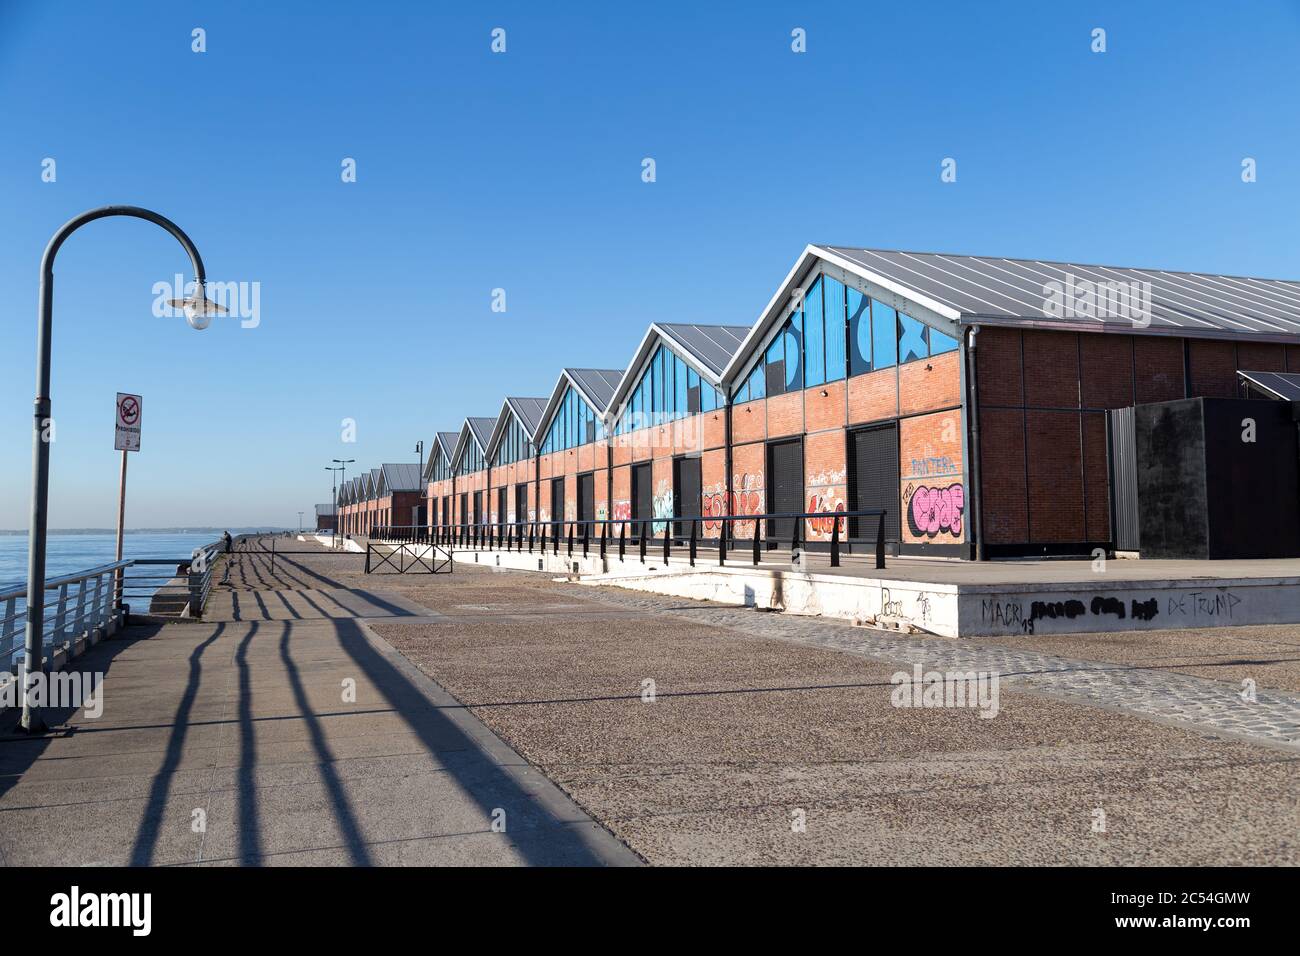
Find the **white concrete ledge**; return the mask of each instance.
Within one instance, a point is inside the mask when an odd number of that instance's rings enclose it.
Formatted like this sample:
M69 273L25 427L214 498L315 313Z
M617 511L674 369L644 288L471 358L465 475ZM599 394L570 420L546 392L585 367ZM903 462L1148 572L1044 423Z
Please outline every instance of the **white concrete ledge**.
M586 585L605 585L693 599L868 622L897 623L942 636L961 637L1193 628L1272 624L1300 624L1300 576L1271 573L1198 578L1182 573L1163 579L1151 577L1152 566L1109 561L1106 571L1075 580L1032 580L1035 569L1023 567L1025 580L1014 580L1020 570L1013 562L1003 566L1005 581L997 583L963 581L966 567L936 562L919 574L915 566L907 567L906 576L891 577L888 569L862 574L806 572L740 564L718 567L701 560L692 568L684 551L667 562L648 551L644 565L635 553L620 562L616 555L568 555L564 545L559 552L454 551L455 562L544 573ZM428 546L408 546L417 554L427 555Z

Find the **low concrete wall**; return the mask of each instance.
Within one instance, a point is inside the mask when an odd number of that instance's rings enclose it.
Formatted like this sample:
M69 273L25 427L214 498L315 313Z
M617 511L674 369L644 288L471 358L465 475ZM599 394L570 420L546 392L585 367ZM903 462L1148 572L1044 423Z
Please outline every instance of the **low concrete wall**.
M455 562L539 572L586 585L605 585L699 600L906 627L948 637L1004 636L1027 633L1068 633L1300 623L1300 577L1271 577L1219 579L1122 580L1114 569L1099 579L1074 583L979 585L891 578L885 575L855 576L747 567L690 566L686 556L668 561L648 555L644 566L637 557L568 556L563 548L559 552L454 551ZM941 577L944 569L936 564L935 578Z
M1109 573L1105 579L1066 584L962 587L958 631L963 636L999 636L1024 633L1061 633L1192 628L1300 622L1300 578L1238 578L1230 579L1112 580Z
M337 545L337 549L357 553L364 553L365 548L356 542L340 535L335 537L328 534L311 534L311 539L327 548ZM308 536L302 535L297 539L306 543Z

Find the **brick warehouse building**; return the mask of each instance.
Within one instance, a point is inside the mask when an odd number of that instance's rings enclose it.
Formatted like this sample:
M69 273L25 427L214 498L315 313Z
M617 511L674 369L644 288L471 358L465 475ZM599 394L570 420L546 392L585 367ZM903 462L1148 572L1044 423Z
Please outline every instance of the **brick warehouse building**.
M1085 553L1114 543L1108 411L1193 396L1239 396L1247 372L1300 372L1300 283L1100 266L809 245L751 326L653 324L607 398L580 384L578 370L566 370L530 436L530 416L506 401L500 419L481 419L480 437L466 424L457 438L458 467L436 482L426 476L431 495L469 497L459 515L485 522L514 516L525 494L529 518L654 517L887 508L889 541L894 552L962 557ZM804 540L826 540L834 524L831 518L806 523ZM492 499L471 510L475 490Z
M539 450L532 506L541 519L600 520L610 516L610 446L605 420L611 398L623 374L622 370L565 368L561 373L541 412L534 434L534 447Z
M546 399L510 397L505 399L486 446L486 456L489 463L487 521L492 524L509 523L525 520L534 509L535 494L532 488L535 478L537 461L531 436L536 430L546 404Z
M455 432L437 432L431 445L429 458L424 467L423 480L427 488L429 507L428 512L430 527L452 524L454 486L452 455L459 435Z

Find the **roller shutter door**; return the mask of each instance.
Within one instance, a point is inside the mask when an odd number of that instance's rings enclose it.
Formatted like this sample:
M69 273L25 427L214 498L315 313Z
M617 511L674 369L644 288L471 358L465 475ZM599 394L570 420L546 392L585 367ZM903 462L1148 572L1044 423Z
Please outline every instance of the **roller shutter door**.
M594 520L595 503L595 473L587 473L578 476L578 520L583 521L589 521Z
M551 520L555 522L563 522L565 515L565 484L564 477L551 479Z
M649 519L653 517L653 500L652 467L650 462L632 465L632 502L633 508L632 517L636 520Z
M900 480L898 427L895 422L888 425L852 431L848 434L849 494L849 510L884 508L887 512L885 522L885 537L887 542L897 542L900 537ZM875 539L878 519L873 517L852 519L850 523L850 537Z
M674 514L683 517L698 517L701 513L701 492L702 488L701 469L701 459L697 457L683 457L674 460ZM677 522L674 534L681 539L690 536L691 522ZM697 535L701 535L701 529L697 529Z
M803 447L801 438L790 441L772 442L767 445L767 509L769 513L800 513L804 511L803 487ZM786 545L791 542L796 519L769 520L765 536ZM801 527L800 539L804 540L806 535Z

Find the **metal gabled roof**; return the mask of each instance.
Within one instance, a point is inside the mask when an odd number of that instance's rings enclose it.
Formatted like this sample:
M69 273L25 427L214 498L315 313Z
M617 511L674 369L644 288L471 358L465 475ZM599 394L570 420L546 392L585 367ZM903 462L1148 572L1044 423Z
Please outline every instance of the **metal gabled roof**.
M821 261L838 268L865 293L957 337L962 326L985 325L1040 329L1300 343L1300 282L1187 272L1063 262L809 244L758 318L741 349L723 373L731 384L774 325L789 313L792 297ZM1112 307L1098 317L1085 301L1092 287L1114 290L1117 283L1132 289L1134 283L1150 285L1149 315L1127 316Z
M652 323L637 348L632 359L611 396L606 415L607 420L612 419L641 374L659 342L666 342L708 384L721 388L724 380L723 373L751 332L747 326L665 324Z
M488 441L499 417L473 417L466 420L470 430L482 451L486 453Z
M657 324L659 328L683 350L694 356L707 365L715 378L719 376L743 341L749 329L744 326L666 324Z
M367 500L372 500L376 498L378 494L378 484L381 468L373 468L364 476L365 488L365 496Z
M391 494L395 492L418 491L421 483L420 468L419 463L386 463L381 466L380 488L386 494Z
M503 439L511 417L518 420L525 433L530 439L546 406L546 399L538 398L506 397L485 448L485 455L490 459L497 446Z
M425 464L422 480L427 482L432 480L431 476L436 454L441 456L449 466L453 463L451 454L456 444L458 433L454 432L437 432L430 446L430 452Z
M464 421L452 451L451 460L453 467L460 457L464 446L467 441L473 440L486 457L486 445L496 424L497 418L477 417L467 417Z
M623 375L623 370L563 368L561 373L531 435L534 445L540 445L560 406L567 387L572 386L591 407L598 417L604 419L609 408L609 403Z
M1104 325L1118 326L1117 331L1133 332L1133 322L1124 317L1063 319L1047 309L1050 283L1064 285L1067 281L1097 283L1151 283L1150 334L1293 337L1300 335L1300 282L1224 276L1215 274L1019 259L837 247L820 247L861 267L921 293L959 313L962 324L1004 320L1046 322L1049 327L1064 322L1093 331Z

